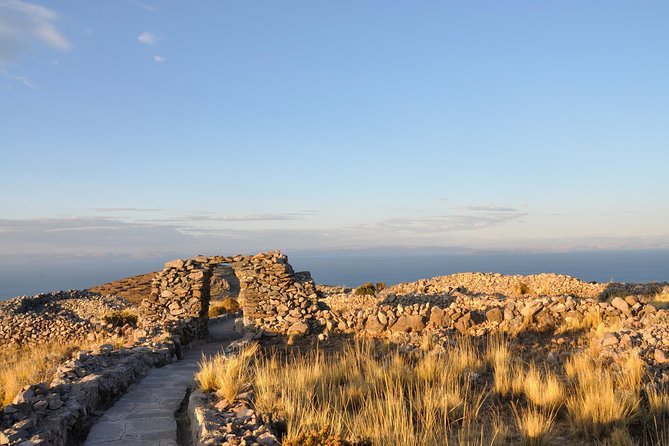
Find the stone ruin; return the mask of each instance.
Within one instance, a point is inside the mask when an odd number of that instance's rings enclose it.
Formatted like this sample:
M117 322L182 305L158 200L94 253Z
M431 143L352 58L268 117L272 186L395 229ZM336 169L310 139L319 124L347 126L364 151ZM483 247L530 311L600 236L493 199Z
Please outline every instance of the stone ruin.
M189 344L192 340L206 339L211 286L212 271L224 264L228 264L239 281L240 289L238 300L243 310L245 327L260 329L266 332L285 333L292 331L309 332L309 320L315 320L318 310L316 287L308 272L294 272L286 257L276 250L251 256L199 256L185 260L179 259L166 263L164 269L158 273L152 283L151 295L140 304L139 326L148 333L157 329L166 329L181 344Z

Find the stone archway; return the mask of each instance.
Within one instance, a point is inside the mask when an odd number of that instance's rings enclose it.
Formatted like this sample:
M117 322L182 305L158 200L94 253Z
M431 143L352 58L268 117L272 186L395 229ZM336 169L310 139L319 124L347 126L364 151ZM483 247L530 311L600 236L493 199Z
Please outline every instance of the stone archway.
M240 288L238 300L243 310L245 326L285 334L296 324L305 322L314 324L319 310L315 285L308 272L295 273L285 256L276 250L251 256L199 256L185 260L179 259L166 263L164 269L158 273L152 283L152 294L140 305L140 325L147 330L157 327L163 327L181 343L185 344L197 339L206 339L208 335L208 313L210 298L210 283L213 269L222 264L229 264L239 281Z

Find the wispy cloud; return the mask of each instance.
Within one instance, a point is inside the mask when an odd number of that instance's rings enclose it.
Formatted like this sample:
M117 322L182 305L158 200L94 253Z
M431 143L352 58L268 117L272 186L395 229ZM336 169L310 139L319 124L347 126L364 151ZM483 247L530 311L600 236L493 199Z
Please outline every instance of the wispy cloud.
M69 40L55 27L59 17L56 12L45 7L20 0L0 0L0 60L11 60L19 53L27 49L36 42L57 50L69 50L72 46Z
M296 212L298 213L250 214L228 215L221 215L195 212L190 214L166 218L162 218L148 221L151 223L166 223L180 226L190 232L192 223L224 223L247 222L266 222L289 221L301 220L315 214ZM196 229L199 231L206 231L210 229L201 225ZM212 227L211 230L215 231L220 228Z
M12 81L17 82L28 88L35 90L37 89L35 86L28 78L14 74L3 68L0 68L0 75L7 79Z
M106 212L104 213L111 212L111 213L118 212L158 212L163 211L163 209L155 208L149 208L127 207L103 207L101 208L91 208L90 210L97 212Z
M161 63L165 62L165 58L159 55L154 55L152 59L157 63Z
M142 32L137 38L138 42L139 42L145 45L151 46L155 46L160 39L154 34L150 32Z
M469 206L461 208L464 210L478 212L504 212L508 213L519 212L516 208L497 206L491 205L479 205L477 206Z
M157 12L157 8L143 2L135 0L130 0L130 3L147 11L153 12Z
M489 217L476 219L465 215L439 216L420 219L405 217L384 220L374 224L344 227L299 229L290 227L279 229L270 220L263 226L242 225L236 228L228 227L227 222L240 221L240 217L222 219L218 226L185 229L183 223L131 221L101 216L63 218L0 219L0 260L25 256L42 257L57 256L103 256L116 255L141 256L176 252L191 255L202 253L218 254L240 252L255 252L268 249L353 249L389 246L457 246L470 248L505 249L531 246L533 250L583 249L641 247L669 247L667 234L644 238L598 237L535 239L518 239L480 240L462 236L462 230L478 230L499 224L514 218L493 213Z
M387 219L380 221L375 224L358 226L359 229L378 231L397 232L420 235L445 233L449 232L481 229L500 224L523 217L525 214L513 210L509 211L499 211L483 214L462 214L442 215L423 218L405 217L399 217Z

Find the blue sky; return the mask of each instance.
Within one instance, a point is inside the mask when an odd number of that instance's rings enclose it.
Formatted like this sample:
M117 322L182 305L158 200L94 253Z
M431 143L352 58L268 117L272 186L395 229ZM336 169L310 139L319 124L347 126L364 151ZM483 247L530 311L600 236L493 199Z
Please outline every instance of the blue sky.
M669 6L668 2L570 1L447 2L441 1L210 1L186 2L147 0L39 2L0 0L0 256L144 256L279 249L355 249L391 246L529 250L668 247L669 86Z

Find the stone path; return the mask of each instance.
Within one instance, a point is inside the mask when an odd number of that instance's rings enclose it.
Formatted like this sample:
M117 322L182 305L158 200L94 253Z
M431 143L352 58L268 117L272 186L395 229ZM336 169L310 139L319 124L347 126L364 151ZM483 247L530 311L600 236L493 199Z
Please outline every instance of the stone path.
M126 394L104 413L102 417L93 425L85 441L83 446L109 446L113 445L136 446L177 446L177 425L175 414L186 394L188 385L193 379L203 353L210 356L239 336L233 331L234 319L228 319L221 322L210 322L210 342L199 349L195 349L184 356L182 360L164 367L151 370L142 380L132 385Z

